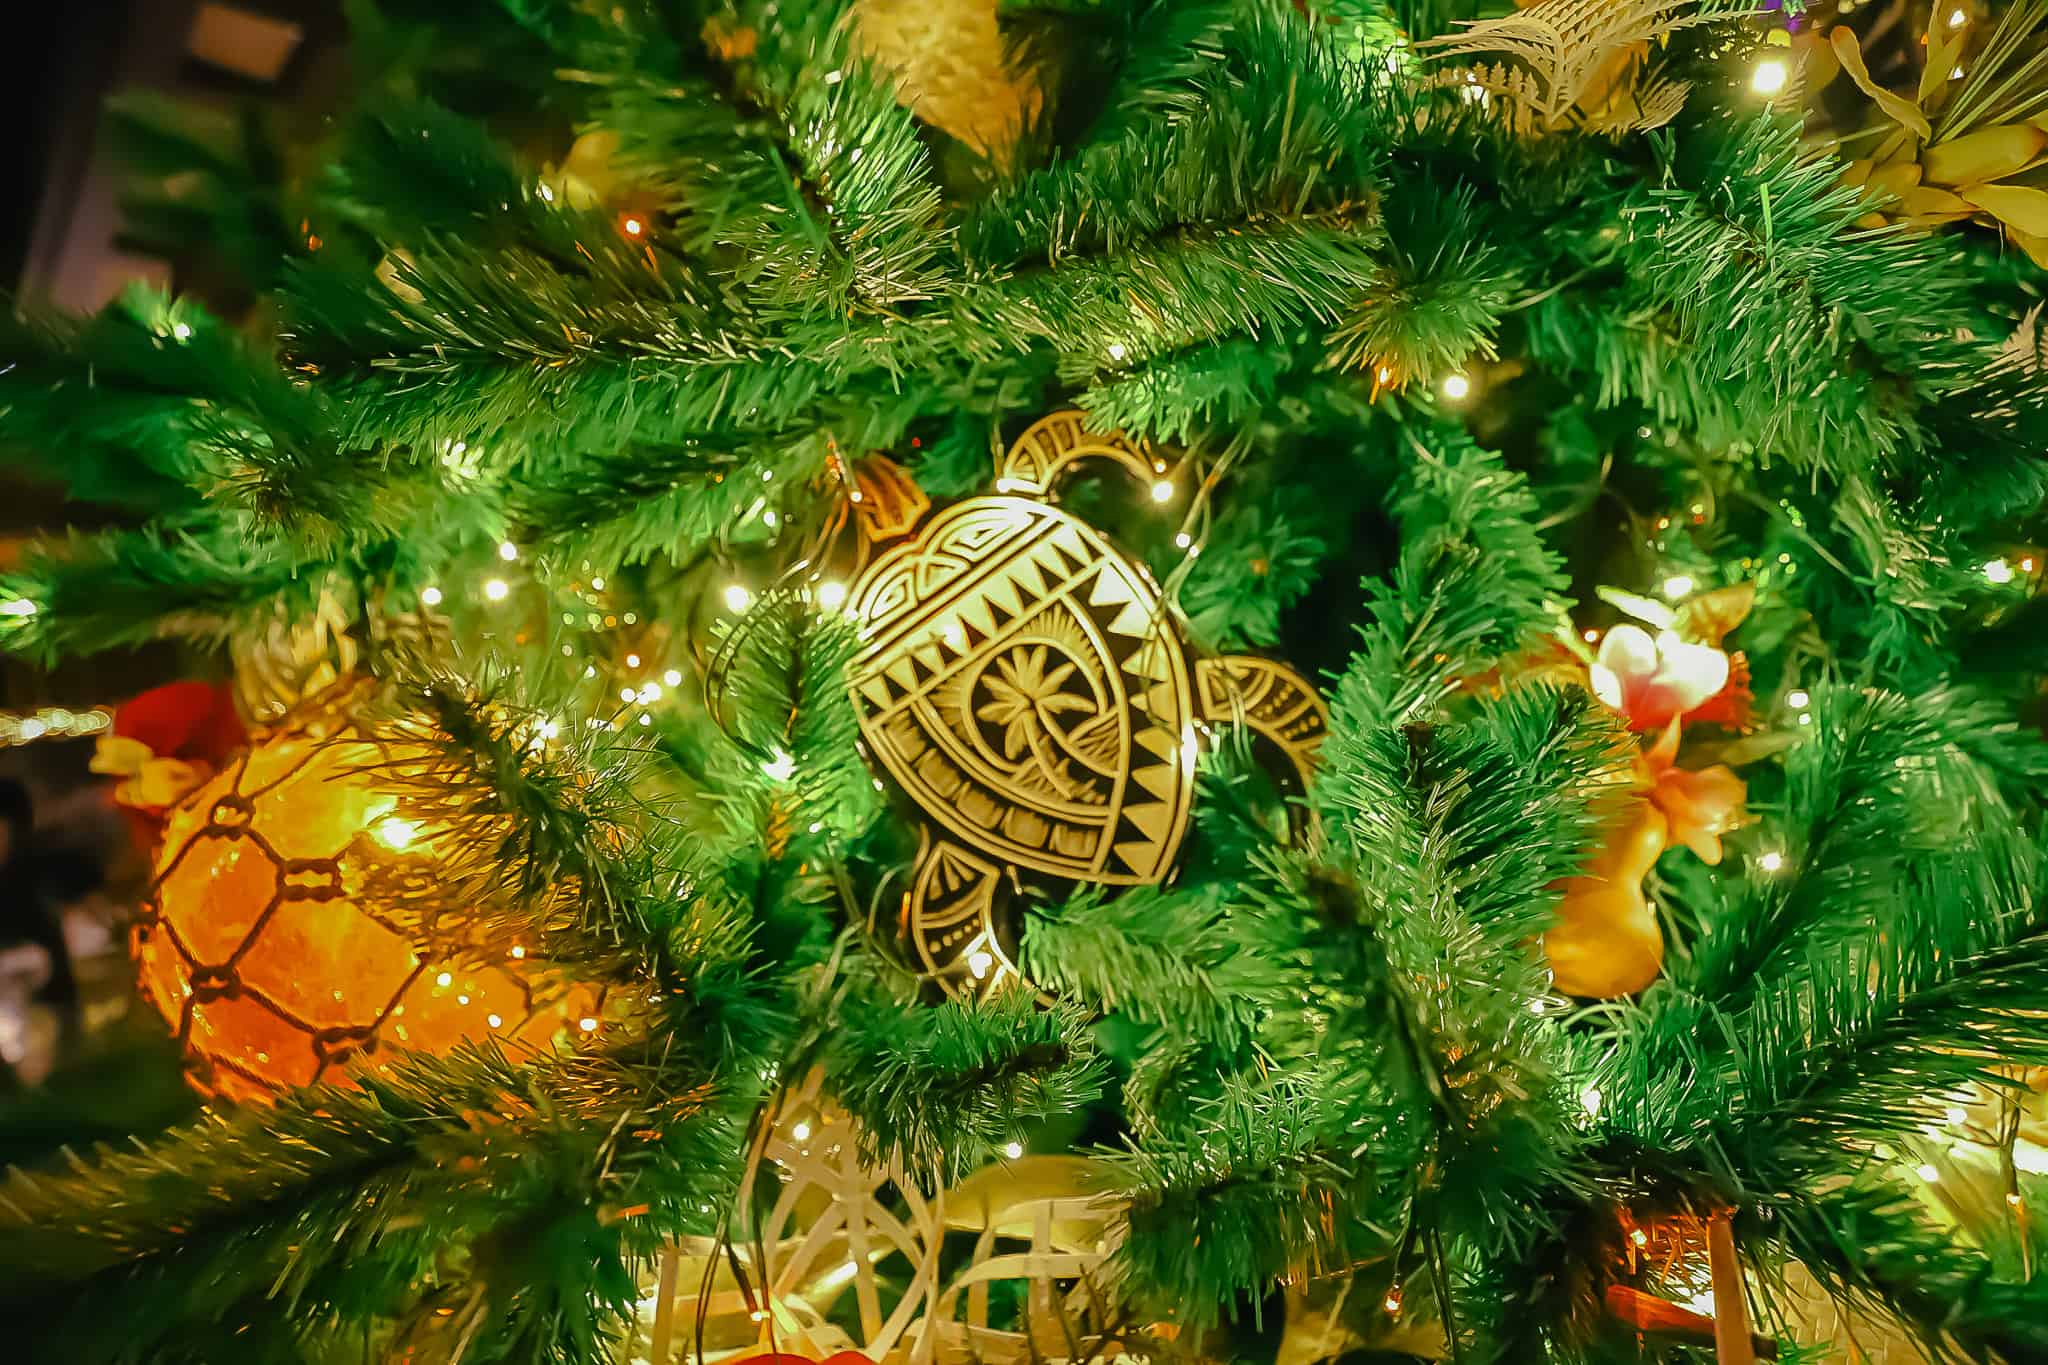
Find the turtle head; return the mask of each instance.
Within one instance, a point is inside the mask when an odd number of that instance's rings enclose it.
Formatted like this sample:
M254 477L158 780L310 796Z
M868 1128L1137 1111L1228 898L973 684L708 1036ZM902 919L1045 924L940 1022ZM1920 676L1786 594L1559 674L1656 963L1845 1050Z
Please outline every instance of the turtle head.
M1089 429L1086 412L1070 410L1049 415L1030 426L1009 448L999 465L996 492L1049 498L1060 478L1075 464L1086 459L1106 459L1124 468L1148 484L1164 467L1119 432L1103 433Z

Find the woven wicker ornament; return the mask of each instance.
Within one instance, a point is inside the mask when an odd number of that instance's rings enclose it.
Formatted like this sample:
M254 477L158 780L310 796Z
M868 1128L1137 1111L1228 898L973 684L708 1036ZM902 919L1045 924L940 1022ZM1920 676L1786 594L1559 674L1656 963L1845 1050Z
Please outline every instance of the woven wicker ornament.
M1115 1202L1090 1192L1095 1163L1079 1156L1029 1156L998 1163L936 1194L901 1170L862 1163L852 1121L842 1112L818 1100L816 1080L788 1097L738 1200L728 1247L707 1238L684 1239L663 1251L620 1359L667 1365L703 1360L730 1361L768 1350L814 1358L854 1350L883 1365L996 1365L1119 1354L1104 1330L1111 1317L1099 1272L1111 1248Z
M1008 166L1018 134L1037 114L1043 99L1032 77L1006 61L997 21L997 0L862 0L856 9L853 32L860 49L895 74L900 101L929 123L957 139L998 166Z
M1158 883L1169 877L1189 821L1201 722L1241 722L1274 742L1303 773L1326 729L1325 706L1305 680L1280 664L1250 655L1192 660L1178 621L1149 575L1086 522L1047 501L1062 474L1082 459L1107 459L1149 484L1165 469L1120 436L1092 434L1077 411L1032 425L1006 453L995 494L957 501L873 561L852 588L847 605L864 634L849 677L862 735L871 753L928 819L906 910L908 934L929 972L955 993L980 994L1018 976L998 902L1005 880L1023 873L1108 886Z
M518 944L462 944L459 926L401 925L362 901L363 881L369 873L432 876L431 841L394 813L398 799L368 769L392 756L358 732L350 711L361 692L346 685L302 706L172 810L155 858L155 878L134 937L143 990L178 1033L193 1084L204 1092L238 1100L260 1099L287 1087L345 1079L344 1064L399 1048L442 1053L461 1040L494 1035L514 1045L545 1046L563 1036L588 1036L600 1026L602 998L590 987L549 988Z

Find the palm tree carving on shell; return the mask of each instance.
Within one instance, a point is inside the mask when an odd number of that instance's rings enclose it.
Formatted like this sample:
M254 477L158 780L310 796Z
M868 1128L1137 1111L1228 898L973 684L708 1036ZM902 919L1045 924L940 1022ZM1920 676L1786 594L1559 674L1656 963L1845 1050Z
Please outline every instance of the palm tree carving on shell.
M1064 690L1064 684L1077 672L1077 665L1069 660L1048 668L1051 658L1049 646L1019 644L996 660L994 669L982 678L991 698L975 711L978 718L1002 727L1004 756L1011 761L1026 759L1052 789L1065 799L1074 797L1077 790L1054 746L1066 732L1058 717L1068 713L1094 713L1096 706L1089 698Z

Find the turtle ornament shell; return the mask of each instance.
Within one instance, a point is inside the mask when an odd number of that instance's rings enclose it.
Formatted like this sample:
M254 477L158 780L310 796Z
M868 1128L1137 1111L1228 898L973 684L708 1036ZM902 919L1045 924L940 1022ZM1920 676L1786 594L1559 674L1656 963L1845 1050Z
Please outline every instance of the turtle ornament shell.
M1150 483L1162 469L1121 436L1090 433L1080 412L1065 412L1034 423L1005 455L994 495L970 497L946 507L875 558L854 583L846 603L863 636L848 679L863 739L875 759L926 818L905 910L905 929L926 969L952 994L980 995L1021 977L1001 911L1005 889L1030 877L1109 885L1157 884L1170 877L1189 822L1197 758L1205 722L1240 722L1275 743L1304 777L1327 725L1323 702L1299 674L1254 655L1192 659L1180 622L1149 575L1090 525L1049 501L1058 478L1081 459L1108 459Z

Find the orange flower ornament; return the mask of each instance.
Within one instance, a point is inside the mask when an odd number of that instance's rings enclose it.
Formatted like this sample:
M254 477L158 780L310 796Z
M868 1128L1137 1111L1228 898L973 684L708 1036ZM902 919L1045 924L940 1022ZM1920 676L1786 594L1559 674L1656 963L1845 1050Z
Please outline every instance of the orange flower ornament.
M1667 847L1682 845L1711 866L1722 859L1721 838L1745 822L1746 784L1725 764L1690 770L1676 763L1682 724L1687 719L1736 725L1746 718L1749 698L1747 670L1741 657L1666 630L1654 636L1637 625L1621 625L1609 632L1588 672L1588 687L1636 732L1657 732L1657 740L1635 756L1632 790L1581 874L1563 881L1556 921L1544 939L1556 989L1566 994L1603 1000L1647 989L1661 972L1664 944L1654 908L1641 885Z

